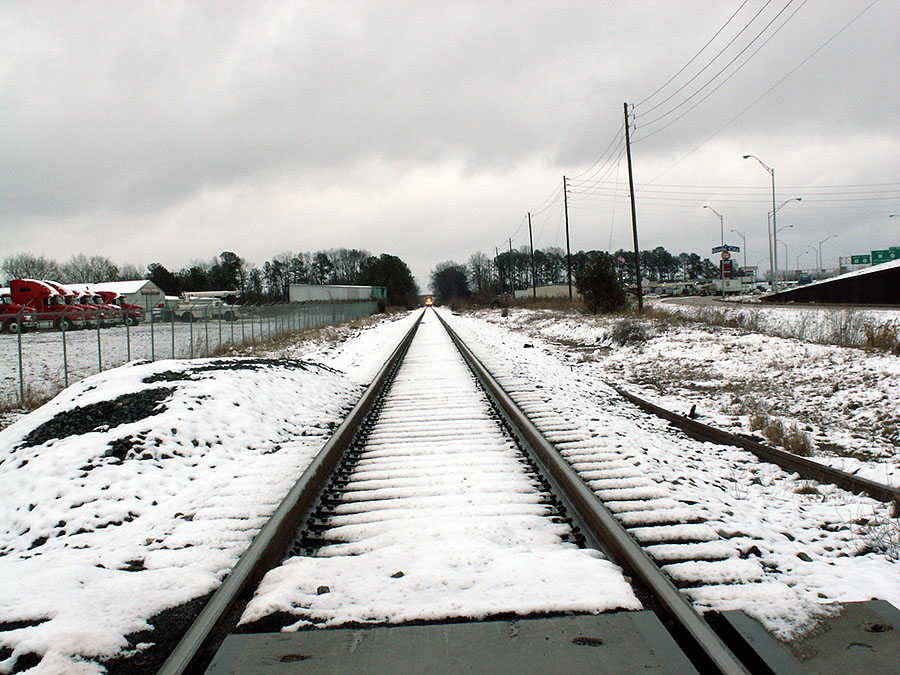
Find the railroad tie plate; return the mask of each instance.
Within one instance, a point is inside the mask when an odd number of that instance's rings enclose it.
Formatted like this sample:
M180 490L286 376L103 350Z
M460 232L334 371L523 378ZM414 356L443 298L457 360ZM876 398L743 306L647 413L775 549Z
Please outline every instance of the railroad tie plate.
M269 675L304 672L327 673L423 673L446 672L692 673L696 671L652 612L637 611L530 619L344 629L321 629L284 633L234 634L227 637L207 670L207 675L262 673Z

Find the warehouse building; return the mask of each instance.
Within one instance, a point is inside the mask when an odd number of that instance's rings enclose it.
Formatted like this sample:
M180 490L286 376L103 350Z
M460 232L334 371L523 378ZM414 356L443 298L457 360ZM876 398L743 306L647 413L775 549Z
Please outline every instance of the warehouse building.
M148 312L164 301L164 292L153 281L143 279L139 280L93 283L86 285L93 291L110 291L118 293L124 296L124 302L142 307Z

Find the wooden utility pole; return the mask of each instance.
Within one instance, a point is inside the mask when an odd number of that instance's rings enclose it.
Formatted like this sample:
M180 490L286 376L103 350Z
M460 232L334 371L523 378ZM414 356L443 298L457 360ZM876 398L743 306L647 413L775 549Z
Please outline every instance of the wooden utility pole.
M499 251L498 247L495 247L495 267L497 274L497 280L499 288L500 295L502 296L503 292L503 288L502 279L500 272L499 257Z
M564 204L567 256L567 267L568 281L569 301L573 300L572 278L571 269L571 259L569 235L569 227L567 201L567 179L563 175Z
M624 107L626 149L627 155L629 186L632 218L635 264L635 273L637 285L638 313L642 313L643 308L642 289L642 283L640 267L640 255L639 250L636 217L635 199L633 183L632 162L630 146L630 135L628 115L628 105L625 101Z
M529 211L528 216L529 238L530 246L531 268L531 273L533 292L533 297L536 298L536 281L535 266L533 242L532 231L531 215Z

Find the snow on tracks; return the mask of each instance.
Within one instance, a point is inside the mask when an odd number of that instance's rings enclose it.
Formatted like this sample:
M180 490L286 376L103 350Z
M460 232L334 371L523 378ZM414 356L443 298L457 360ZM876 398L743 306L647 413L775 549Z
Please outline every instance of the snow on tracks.
M484 395L435 316L429 312L424 318L349 481L339 504L321 536L326 542L314 555L296 555L268 574L241 619L246 624L280 612L295 616L294 628L311 623L333 625L355 622L396 622L566 611L598 612L610 609L641 607L619 569L596 552L565 542L571 526L551 515L521 453L493 418Z

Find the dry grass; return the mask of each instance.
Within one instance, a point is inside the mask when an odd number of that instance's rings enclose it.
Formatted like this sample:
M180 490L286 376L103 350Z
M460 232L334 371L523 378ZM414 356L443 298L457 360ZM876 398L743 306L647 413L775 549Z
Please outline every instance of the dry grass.
M35 410L54 397L64 388L59 383L52 385L50 389L36 390L30 387L25 388L23 401L19 400L18 392L14 395L10 394L0 398L0 431L11 423L19 416Z
M900 512L900 503L895 500L892 505L891 513L885 516L866 519L857 527L856 532L860 545L857 555L864 555L870 553L877 553L882 554L892 560L900 560Z
M756 401L749 398L742 398L734 402L737 414L749 414L749 426L752 431L759 431L773 445L782 447L787 451L802 457L808 457L812 455L813 449L813 443L808 434L802 431L796 422L788 423L781 419L773 416Z

